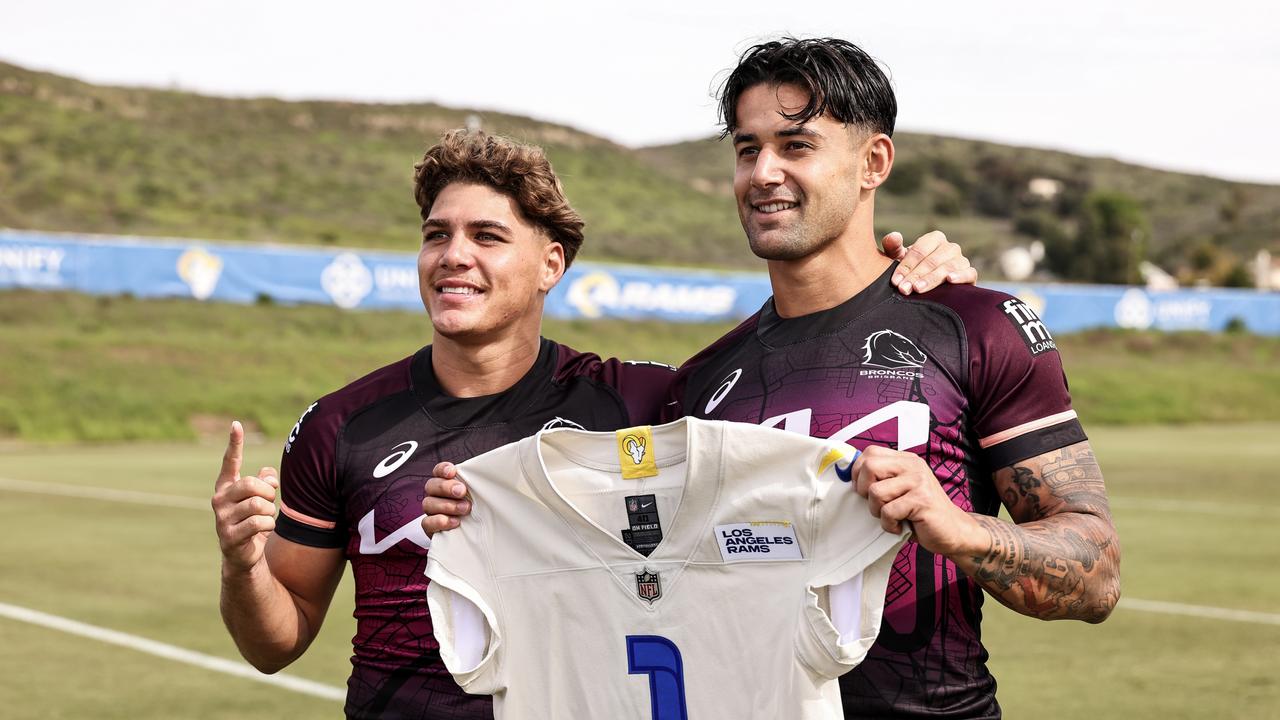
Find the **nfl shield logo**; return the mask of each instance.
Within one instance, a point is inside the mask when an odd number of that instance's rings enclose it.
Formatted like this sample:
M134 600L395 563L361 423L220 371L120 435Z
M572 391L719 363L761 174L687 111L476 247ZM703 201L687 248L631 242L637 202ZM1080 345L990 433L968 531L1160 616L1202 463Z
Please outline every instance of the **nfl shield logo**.
M633 497L627 499L627 505L629 513L637 513L639 510L639 504L638 499Z
M637 592L640 598L651 603L661 597L660 579L658 573L650 572L647 568L636 574Z

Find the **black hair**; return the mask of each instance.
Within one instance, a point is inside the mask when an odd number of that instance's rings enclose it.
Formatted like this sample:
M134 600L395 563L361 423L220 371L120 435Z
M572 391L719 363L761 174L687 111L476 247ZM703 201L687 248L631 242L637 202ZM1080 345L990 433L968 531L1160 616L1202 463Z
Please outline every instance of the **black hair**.
M738 64L722 84L719 94L719 114L723 126L722 137L730 135L737 126L736 106L743 92L759 84L795 84L808 91L809 99L805 107L793 114L783 114L787 119L803 123L823 114L846 125L855 125L871 131L892 136L897 112L896 100L889 80L877 62L859 47L847 41L832 38L800 39L785 37L779 40L754 45L743 53Z

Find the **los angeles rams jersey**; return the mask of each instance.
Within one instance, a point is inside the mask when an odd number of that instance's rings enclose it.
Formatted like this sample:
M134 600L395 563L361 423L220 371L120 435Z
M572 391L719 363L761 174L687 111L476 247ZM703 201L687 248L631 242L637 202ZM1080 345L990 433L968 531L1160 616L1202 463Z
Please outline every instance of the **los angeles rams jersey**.
M428 598L443 661L465 691L494 695L497 718L608 718L612 720L677 720L687 718L842 718L835 678L862 660L878 631L890 567L903 537L885 532L849 483L854 450L845 445L751 425L688 418L665 425L605 433L555 429L492 451L458 466L474 500L472 513L459 529L437 535L427 564Z

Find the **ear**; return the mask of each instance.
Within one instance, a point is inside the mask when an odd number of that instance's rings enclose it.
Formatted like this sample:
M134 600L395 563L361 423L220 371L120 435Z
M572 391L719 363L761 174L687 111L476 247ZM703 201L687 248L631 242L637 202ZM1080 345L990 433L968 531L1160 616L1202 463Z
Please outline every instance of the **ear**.
M563 247L559 242L549 241L544 248L543 255L542 275L539 289L545 293L555 287L561 279L566 269L565 255Z
M890 137L882 133L875 133L864 142L862 176L859 183L864 190L874 190L885 182L890 174L894 158L895 151L893 143Z

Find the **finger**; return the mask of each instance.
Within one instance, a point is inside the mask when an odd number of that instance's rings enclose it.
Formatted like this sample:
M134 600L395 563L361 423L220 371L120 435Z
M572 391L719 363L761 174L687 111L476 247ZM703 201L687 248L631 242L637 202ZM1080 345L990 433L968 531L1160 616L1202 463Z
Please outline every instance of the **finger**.
M445 461L437 464L433 470L433 476L446 479L452 479L456 477L456 466L452 463Z
M883 254L892 259L901 260L906 250L902 234L895 231L887 234L882 238Z
M259 497L271 502L275 501L277 492L274 486L254 476L244 476L237 482L227 487L220 493L224 500L233 503L240 502L251 497Z
M255 496L235 503L224 509L218 519L223 526L233 526L242 522L246 519L257 516L270 517L275 517L275 507L273 503L263 498Z
M425 515L463 516L469 514L471 510L471 502L464 500L455 500L429 496L424 499L422 506Z
M275 488L279 488L279 472L273 467L265 466L260 469L257 475L258 478Z
M932 289L943 282L951 267L950 263L957 258L961 257L959 246L951 243L947 244L927 254L921 253L918 260L913 258L913 268L905 274L902 283L917 292L922 292ZM913 245L912 252L917 249Z
M892 281L902 294L909 294L914 290L919 290L915 286L921 264L929 259L929 264L926 269L931 269L953 253L959 253L959 247L947 241L945 235L939 231L932 231L920 237L913 243L900 262Z
M220 488L238 480L241 465L243 452L243 441L244 437L243 428L239 421L232 421L227 448L224 452L220 473L215 484L215 488Z
M952 284L976 284L978 276L977 268L969 267L963 270L953 271L948 275L948 281Z
M893 534L899 534L901 531L902 522L898 520L882 515L880 518L882 528L887 532Z
M228 549L243 544L259 534L274 531L275 527L275 516L252 515L227 528L224 538L223 547Z
M873 482L868 489L868 503L879 509L893 502L911 490L912 486L910 479L902 476L894 476ZM881 517L882 512L875 512L876 517Z
M460 524L460 519L456 517L452 517L444 515L427 515L422 521L423 530L430 536L437 532L458 528Z

